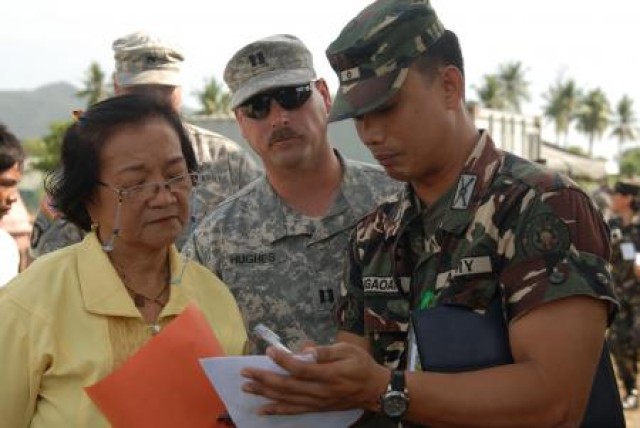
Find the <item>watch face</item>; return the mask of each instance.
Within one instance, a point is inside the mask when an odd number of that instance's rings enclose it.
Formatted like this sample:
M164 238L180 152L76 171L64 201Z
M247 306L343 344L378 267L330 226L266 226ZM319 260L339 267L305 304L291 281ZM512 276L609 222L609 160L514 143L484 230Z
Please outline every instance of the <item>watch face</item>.
M382 410L385 415L392 418L400 418L406 411L408 407L408 399L403 392L397 391L392 391L390 392L386 393L382 401Z

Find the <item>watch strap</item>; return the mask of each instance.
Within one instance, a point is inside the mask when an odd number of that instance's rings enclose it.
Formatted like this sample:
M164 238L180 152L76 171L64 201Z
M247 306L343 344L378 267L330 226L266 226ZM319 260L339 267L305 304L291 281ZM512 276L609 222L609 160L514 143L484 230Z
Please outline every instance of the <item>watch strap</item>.
M388 387L388 391L396 391L406 393L406 387L405 372L401 370L393 370L391 374L390 382Z

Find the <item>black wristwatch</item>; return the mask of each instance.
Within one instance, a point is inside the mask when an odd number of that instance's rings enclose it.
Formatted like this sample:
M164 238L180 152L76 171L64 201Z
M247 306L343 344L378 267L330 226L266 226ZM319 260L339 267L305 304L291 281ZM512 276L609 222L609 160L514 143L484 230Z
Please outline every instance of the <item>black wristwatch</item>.
M386 391L380 396L380 406L382 414L393 420L399 420L403 417L407 410L409 405L409 399L408 392L406 388L405 377L405 371L394 370L391 375L391 379Z

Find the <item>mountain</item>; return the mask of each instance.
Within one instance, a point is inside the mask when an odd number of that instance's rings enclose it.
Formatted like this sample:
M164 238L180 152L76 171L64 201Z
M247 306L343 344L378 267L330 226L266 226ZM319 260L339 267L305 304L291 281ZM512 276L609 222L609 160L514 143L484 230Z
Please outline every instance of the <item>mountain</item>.
M39 138L44 136L48 131L49 124L53 121L68 120L72 118L71 112L75 109L84 107L86 102L75 95L79 89L66 82L58 82L45 85L32 90L0 90L0 120L20 139Z

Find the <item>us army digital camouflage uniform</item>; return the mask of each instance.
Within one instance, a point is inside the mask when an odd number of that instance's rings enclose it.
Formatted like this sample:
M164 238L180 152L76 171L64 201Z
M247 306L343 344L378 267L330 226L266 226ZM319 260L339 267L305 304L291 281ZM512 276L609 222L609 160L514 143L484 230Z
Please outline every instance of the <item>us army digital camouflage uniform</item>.
M217 273L233 293L250 329L260 322L269 326L291 347L296 349L306 340L313 340L321 344L332 342L337 331L333 317L349 234L358 219L370 212L380 203L401 189L401 184L387 177L380 167L341 159L344 171L341 189L328 214L321 218L310 218L295 212L284 203L264 177L256 181L222 204L199 224L183 252ZM258 347L253 352L261 352L264 348Z
M607 228L591 199L569 180L540 166L496 149L489 136L483 133L454 187L432 206L422 207L409 186L399 197L398 201L384 204L358 223L354 232L338 310L340 329L366 337L370 340L376 361L390 368L405 368L407 330L410 313L425 290L435 291L435 305L453 304L465 306L482 313L497 293L501 293L505 320L510 323L537 306L571 295L586 295L609 302L611 317L616 307L611 287Z
M185 127L190 137L199 166L200 179L192 200L192 209L193 217L196 223L207 213L212 211L220 202L260 176L262 171L251 158L248 153L233 141L221 135L185 122ZM31 253L34 258L68 245L81 241L84 236L85 232L75 225L61 217L50 204L49 198L45 197L42 202L34 224L31 241ZM184 244L192 228L190 224L176 243L179 248Z
M624 225L619 217L612 218L609 222L611 233L613 276L614 289L620 302L620 310L609 331L611 350L618 370L618 374L628 395L637 389L637 371L638 349L640 342L640 282L636 277L634 271L634 254L640 251L640 217L636 216L629 225ZM625 245L630 246L630 250L622 252Z

